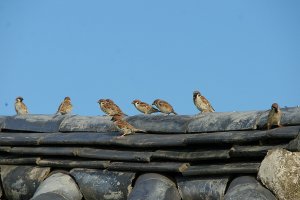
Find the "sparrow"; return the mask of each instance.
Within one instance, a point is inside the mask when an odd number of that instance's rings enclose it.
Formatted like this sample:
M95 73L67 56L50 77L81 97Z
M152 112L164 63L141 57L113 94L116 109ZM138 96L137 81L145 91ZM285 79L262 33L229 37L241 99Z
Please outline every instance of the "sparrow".
M124 114L120 108L112 101L114 100L108 99L101 99L99 100L98 101L98 102L102 111L108 115L110 116L117 115L122 115L120 116L124 115Z
M198 110L202 112L202 113L213 112L215 111L213 107L211 105L209 101L203 96L201 94L199 91L194 91L193 94L193 101Z
M141 100L135 99L137 100L132 101L132 103L136 108L136 109L145 114L149 114L157 112L161 112L159 110L144 102L139 101Z
M123 137L130 134L137 132L146 132L143 130L141 130L134 127L130 124L122 119L122 116L117 114L118 115L113 115L111 119L116 127L122 134L121 136L118 136L118 138Z
M282 114L282 113L277 103L273 103L271 107L271 110L269 112L267 122L267 129L269 130L273 125L277 125L278 127L282 127L282 125L280 123L281 118Z
M65 97L63 101L60 105L58 109L56 114L58 114L59 113L63 115L68 114L72 111L73 106L72 106L70 97L66 96L68 97Z
M154 105L159 109L160 113L161 112L169 115L170 113L174 113L176 116L177 114L174 110L172 106L167 102L166 101L159 99L157 99L151 104Z
M28 110L26 106L23 102L23 98L19 96L19 97L16 98L15 106L15 110L18 116L19 115L24 115L28 114Z

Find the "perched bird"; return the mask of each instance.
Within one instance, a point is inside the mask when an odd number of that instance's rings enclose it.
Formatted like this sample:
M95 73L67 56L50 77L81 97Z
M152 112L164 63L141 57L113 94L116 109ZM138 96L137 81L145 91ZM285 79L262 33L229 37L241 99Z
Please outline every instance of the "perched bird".
M136 109L145 114L149 114L157 112L161 112L159 110L144 102L140 102L142 101L135 99L137 100L132 101L132 103L136 108Z
M215 111L208 100L203 96L201 94L199 91L194 91L193 94L193 101L198 110L202 112L203 113L209 112L213 112Z
M65 97L63 101L60 105L58 109L57 114L59 113L63 115L68 114L72 111L73 106L72 106L70 97L66 96L68 97Z
M101 99L99 100L98 101L98 102L102 111L108 115L110 116L117 115L121 115L121 116L125 114L122 111L112 100L108 99Z
M170 113L174 113L176 116L177 114L174 110L172 106L167 102L166 101L159 99L157 99L151 104L154 105L159 109L160 113L161 112L169 115Z
M112 119L111 120L117 128L122 134L122 135L118 137L123 137L130 134L137 132L146 132L143 130L141 130L134 127L130 124L127 122L123 120L121 115L113 115Z
M282 113L277 103L273 103L271 107L271 110L269 112L267 122L267 129L269 130L273 125L277 125L279 127L283 126L280 123L281 118L282 114Z
M24 115L28 114L28 110L26 106L23 102L23 98L19 96L19 97L16 98L15 106L15 110L18 116L19 115Z

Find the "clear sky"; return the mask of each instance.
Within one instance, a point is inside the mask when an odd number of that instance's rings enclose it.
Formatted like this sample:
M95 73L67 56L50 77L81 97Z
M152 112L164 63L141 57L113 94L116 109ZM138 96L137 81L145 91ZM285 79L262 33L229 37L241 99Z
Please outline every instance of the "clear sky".
M65 96L70 96L74 105L73 114L86 115L102 115L96 100L102 98L112 98L126 114L132 115L139 114L130 101L137 99L150 103L158 97L172 104L177 113L190 115L198 113L192 101L193 90L200 90L218 112L257 110L269 109L272 103L276 102L282 107L300 105L300 1L296 0L245 0L179 1L175 0L155 1L112 1L90 0L86 1L66 0L29 0L25 1L4 0L0 2L0 115L13 115L15 97L22 96L31 114L54 114Z

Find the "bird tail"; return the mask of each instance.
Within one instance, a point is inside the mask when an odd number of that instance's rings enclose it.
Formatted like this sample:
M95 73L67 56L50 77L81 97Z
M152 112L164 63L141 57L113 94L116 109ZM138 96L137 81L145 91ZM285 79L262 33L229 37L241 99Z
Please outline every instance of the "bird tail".
M134 129L134 132L137 132L146 133L146 131L141 129Z
M152 107L150 111L150 113L161 112L161 111L153 107Z
M175 111L171 112L175 114L173 115L178 115Z

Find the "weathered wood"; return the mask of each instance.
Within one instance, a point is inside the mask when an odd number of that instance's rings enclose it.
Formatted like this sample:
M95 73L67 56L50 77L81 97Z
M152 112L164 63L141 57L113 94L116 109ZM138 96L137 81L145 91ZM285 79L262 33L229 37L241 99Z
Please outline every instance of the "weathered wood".
M79 133L73 132L75 133L62 133L64 134L59 133L49 134L39 140L39 143L45 145L67 145L65 144L72 145L98 145L111 146L113 145L129 147L140 147L142 148L167 146L184 146L185 134L178 134L174 135L168 134L146 134L138 133L126 136L127 137L119 138L116 136L120 136L120 133Z
M229 150L199 150L193 151L189 150L181 151L172 151L158 150L154 152L153 153L152 158L155 159L171 160L178 161L186 161L188 162L206 160L213 160L226 159L230 158L229 155Z
M241 158L246 157L254 157L258 158L263 157L267 154L268 150L274 149L277 148L285 148L288 146L286 145L282 145L264 146L244 146L234 145L230 150L230 157L237 157Z
M113 162L106 168L109 170L125 171L144 172L183 172L189 168L189 163L166 162L154 162L146 163L126 162Z
M117 150L94 149L89 148L85 148L81 149L78 149L77 154L77 156L87 158L104 159L108 160L121 161L129 161L146 162L150 162L150 160L152 153L150 152L133 151Z
M277 198L268 190L261 185L254 177L248 176L243 176L235 179L231 182L225 195L225 200L241 199L245 199L266 200L277 200Z
M137 179L134 187L127 200L179 200L181 199L177 189L175 183L168 178L160 174L148 173L149 174L144 174L138 177L138 179Z
M297 137L299 133L300 129L300 126L286 126L288 127L284 127L272 129L266 131L267 137L267 139L271 138L272 139L293 139Z
M0 133L0 145L5 146L17 146L40 145L53 145L57 146L61 145L65 146L65 145L106 146L120 146L134 148L165 147L176 147L189 145L210 144L241 144L268 139L293 139L299 134L298 126L296 127L285 127L264 131L245 131L223 132L206 133L196 134L152 134L138 133L119 138L120 133L116 132L106 133L80 132L62 133Z
M207 113L203 113L196 116L194 120L189 123L187 130L187 132L191 133L198 132L200 133L205 132L215 132L228 131L245 130L249 130L256 129L256 127L257 121L262 112L258 111L250 111L246 112L228 112L220 113L222 112Z
M57 132L59 131L59 127L61 123L64 119L70 117L66 115L34 115L30 114L28 115L20 115L10 116L6 117L2 129L4 129L12 131L21 131L40 132L44 132L48 133L53 132Z
M41 159L36 161L37 166L50 167L69 168L91 168L104 169L108 167L110 162L111 161L105 161L91 160L67 159L50 159L44 158L46 159Z
M229 182L229 177L220 177L216 178L212 177L211 178L199 177L177 177L176 179L177 181L178 189L182 199L185 200L189 200L210 199L224 199L225 192L227 184L228 180Z
M64 120L61 124L59 130L61 132L109 132L113 132L117 131L116 127L114 126L110 116L78 116L76 115L71 117Z
M257 173L260 165L260 163L253 162L251 163L236 163L224 164L204 165L190 166L187 170L182 173L184 176L201 175L223 175L245 173L245 174L252 173Z
M74 169L69 172L76 180L85 199L88 200L104 199L111 200L109 199L122 200L126 200L128 195L132 188L132 182L135 177L135 173L121 172L114 172L105 170L85 169Z
M13 200L19 200L30 199L40 184L46 177L50 172L50 168L45 168L30 166L23 166L5 165L1 165L1 178L5 194L8 199Z
M188 124L193 118L192 116L182 115L167 115L160 114L156 115L139 115L125 118L128 122L137 128L150 132L169 133L186 133L186 131Z
M27 157L19 156L13 155L15 156L0 156L0 164L3 165L33 165L37 162L36 161L40 159L39 157Z
M0 133L0 145L7 146L13 145L14 146L19 146L38 145L39 143L39 139L48 133Z
M52 156L73 156L85 158L90 158L106 160L125 161L150 162L150 159L153 152L139 151L114 150L106 149L86 148L74 147L18 147L0 146L0 152L12 153L22 155L29 155Z
M267 137L266 132L262 131L235 131L233 132L220 132L208 133L194 134L188 135L187 139L186 140L186 144L230 144L235 143L239 144L243 143L247 143L261 140Z
M222 132L205 133L199 134L189 134L186 140L186 144L219 144L228 143L241 144L258 141L264 140L269 139L267 140L274 139L293 139L298 135L299 131L299 127L294 126L296 127L284 127L270 130L262 131L258 130L252 131L244 131Z
M40 199L46 200L55 197L54 200L58 199L58 200L62 199L67 200L80 200L82 199L82 195L76 183L75 182L69 175L61 173L58 172L53 174L43 181L39 186L31 200L42 200Z
M282 113L281 124L284 126L290 125L288 126L295 125L300 125L300 107L291 107L289 108L281 108ZM265 126L267 122L267 118L268 116L269 110L264 110L266 111L263 111L261 116L258 121L257 125L260 129L261 128ZM271 105L270 106L271 108Z

